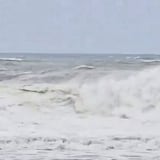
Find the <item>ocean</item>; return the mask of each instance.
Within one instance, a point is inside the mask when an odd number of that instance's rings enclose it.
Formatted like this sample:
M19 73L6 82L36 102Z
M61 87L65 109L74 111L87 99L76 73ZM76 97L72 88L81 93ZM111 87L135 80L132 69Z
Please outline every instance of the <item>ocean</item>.
M160 55L152 54L29 54L0 54L0 160L45 160L122 160L160 160L160 74Z

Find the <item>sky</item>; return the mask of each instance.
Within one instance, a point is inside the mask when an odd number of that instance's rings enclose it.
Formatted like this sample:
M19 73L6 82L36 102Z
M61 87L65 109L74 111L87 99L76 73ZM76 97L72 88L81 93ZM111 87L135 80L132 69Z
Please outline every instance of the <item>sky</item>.
M0 0L0 52L49 53L156 53L160 53L160 0Z

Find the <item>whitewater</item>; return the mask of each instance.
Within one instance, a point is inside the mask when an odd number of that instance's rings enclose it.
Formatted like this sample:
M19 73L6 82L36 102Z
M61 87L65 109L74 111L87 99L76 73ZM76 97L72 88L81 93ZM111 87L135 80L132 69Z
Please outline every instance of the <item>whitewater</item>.
M160 160L160 82L160 55L149 55L103 54L42 54L1 54L0 57L0 159L4 160L38 160L42 159L51 160L152 160Z

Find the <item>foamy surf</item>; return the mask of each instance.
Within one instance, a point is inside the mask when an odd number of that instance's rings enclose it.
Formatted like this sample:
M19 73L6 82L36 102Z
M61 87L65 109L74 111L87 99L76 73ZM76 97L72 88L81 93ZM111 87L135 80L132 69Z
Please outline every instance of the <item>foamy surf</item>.
M146 69L141 71L133 72L134 74L125 75L120 77L115 76L116 73L112 73L108 75L99 78L94 81L79 81L72 79L67 82L63 82L59 84L48 84L46 83L42 84L22 85L24 84L18 85L8 86L5 92L3 86L3 93L13 93L9 96L13 96L13 99L17 97L17 95L23 105L23 100L26 102L26 96L30 97L27 100L32 104L32 97L34 97L33 101L37 98L43 99L43 103L47 104L54 104L56 108L58 101L62 102L69 99L76 112L91 114L101 114L105 115L112 114L118 110L124 110L125 115L125 110L134 109L139 112L141 112L158 108L160 104L159 101L160 97L159 94L160 86L158 82L160 81L160 77L156 75L160 72L160 67L154 67L156 68ZM128 114L132 115L132 113L128 113Z
M20 63L13 63L9 61L6 63L1 61L1 68L5 68L5 70L0 70L0 141L0 158L12 159L16 158L24 160L46 158L47 160L54 159L126 159L159 159L160 141L159 133L160 129L159 125L160 121L159 115L160 111L160 94L159 96L160 87L159 83L160 79L159 73L160 69L159 65L145 65L137 62L137 55L128 59L128 63L123 63L123 58L126 62L126 57L103 57L82 57L78 60L75 56L68 59L62 57L55 61L49 58L47 61L39 61L35 58L30 61L23 61ZM95 66L94 69L87 69L82 65ZM72 69L76 66L83 66L82 69ZM74 65L69 59L74 58ZM121 63L114 61L119 58ZM135 61L130 63L130 59L135 59ZM12 78L8 76L12 74Z
M23 59L19 58L0 58L0 61L23 61Z
M95 69L95 67L93 66L85 65L82 65L74 67L74 69L80 70L81 69Z

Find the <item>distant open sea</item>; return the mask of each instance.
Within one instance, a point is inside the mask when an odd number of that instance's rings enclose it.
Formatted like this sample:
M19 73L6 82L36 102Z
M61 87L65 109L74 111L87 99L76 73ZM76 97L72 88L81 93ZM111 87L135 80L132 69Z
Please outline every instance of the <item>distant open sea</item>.
M160 55L152 54L26 54L1 54L0 55L0 159L11 160L38 160L42 159L51 160L117 160L160 160L160 85Z

